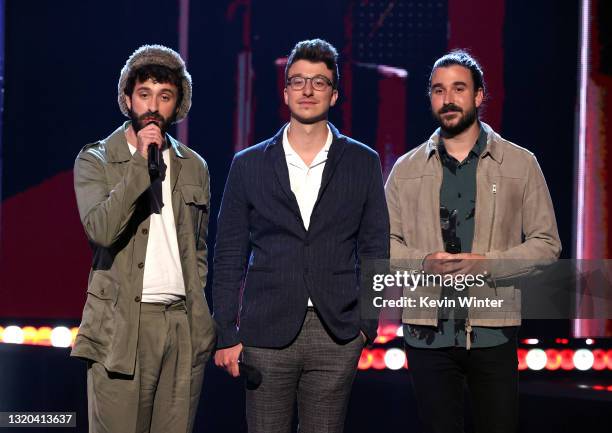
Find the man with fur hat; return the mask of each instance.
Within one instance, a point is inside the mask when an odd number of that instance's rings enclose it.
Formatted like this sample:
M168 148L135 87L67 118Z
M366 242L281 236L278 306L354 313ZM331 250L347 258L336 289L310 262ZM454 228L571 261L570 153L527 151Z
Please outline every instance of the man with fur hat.
M118 87L118 101L122 113L130 118L107 138L85 146L76 158L74 171L76 195L81 221L93 250L93 257L82 320L71 355L88 360L87 379L90 432L191 432L203 379L205 363L211 353L215 339L213 325L204 295L208 267L206 238L209 215L209 175L207 165L201 157L166 133L169 126L185 118L191 106L191 78L182 59L174 50L158 45L146 45L135 51L122 69ZM159 169L147 165L150 150L157 147L159 155Z

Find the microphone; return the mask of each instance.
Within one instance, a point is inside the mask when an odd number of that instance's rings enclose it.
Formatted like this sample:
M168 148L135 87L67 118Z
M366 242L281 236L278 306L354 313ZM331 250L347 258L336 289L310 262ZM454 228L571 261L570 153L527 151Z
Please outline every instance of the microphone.
M159 176L160 170L160 154L159 150L158 145L154 143L155 144L149 144L148 149L148 170L150 175L155 176Z
M261 372L254 367L250 365L243 362L239 362L239 368L240 376L245 377L246 382L246 386L248 390L253 390L257 389L260 385L262 381L262 376Z
M159 176L160 172L160 154L157 142L148 145L148 170L151 176ZM154 124L159 127L158 122L154 121L150 121L146 125Z

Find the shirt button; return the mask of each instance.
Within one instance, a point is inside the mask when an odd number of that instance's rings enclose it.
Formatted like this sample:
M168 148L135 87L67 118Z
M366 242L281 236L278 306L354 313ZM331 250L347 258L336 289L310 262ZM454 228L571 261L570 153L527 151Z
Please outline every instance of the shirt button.
M135 302L140 302L141 298L140 296L136 296L134 299Z
M148 233L148 229L144 228L143 227L142 231L141 231L143 235L147 235Z
M145 263L141 262L138 264L138 268L142 269L143 267L144 269L144 264Z

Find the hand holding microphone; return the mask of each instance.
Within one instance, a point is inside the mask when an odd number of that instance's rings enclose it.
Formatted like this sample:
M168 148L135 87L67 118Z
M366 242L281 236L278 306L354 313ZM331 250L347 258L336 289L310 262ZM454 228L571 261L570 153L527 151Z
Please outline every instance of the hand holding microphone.
M160 160L160 150L163 143L163 139L160 127L156 121L152 120L143 128L138 131L137 136L137 150L148 162L149 172L153 174L159 174Z
M242 376L245 380L247 389L253 390L258 388L262 381L262 376L261 372L254 367L239 360L238 365L241 378Z
M244 346L240 343L234 346L217 350L214 357L215 363L218 367L225 369L232 377L243 377L246 381L247 389L256 389L261 384L262 378L261 372L254 367L241 361L241 354Z

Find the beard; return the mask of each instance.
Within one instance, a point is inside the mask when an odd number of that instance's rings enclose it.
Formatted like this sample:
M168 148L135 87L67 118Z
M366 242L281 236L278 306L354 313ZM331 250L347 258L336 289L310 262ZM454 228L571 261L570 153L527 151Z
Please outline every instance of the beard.
M131 120L133 129L137 133L146 126L151 123L155 123L160 129L163 137L165 135L171 124L174 120L174 116L171 118L164 118L163 116L156 112L147 111L141 115L139 115L132 110L129 110L129 116Z
M478 117L478 110L475 105L466 111L454 104L451 103L444 106L437 112L433 112L433 115L439 124L443 136L448 137L452 137L462 133L476 122ZM450 126L442 117L443 113L455 112L460 117L456 124Z

